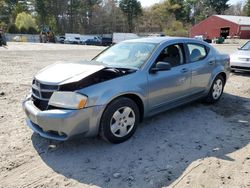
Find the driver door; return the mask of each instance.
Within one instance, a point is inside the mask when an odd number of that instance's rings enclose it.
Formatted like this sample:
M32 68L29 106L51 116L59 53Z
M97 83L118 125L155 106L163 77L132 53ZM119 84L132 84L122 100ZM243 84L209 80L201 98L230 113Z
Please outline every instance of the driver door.
M166 106L173 102L180 100L188 95L188 91L190 87L191 77L191 71L186 63L186 58L183 44L174 44L165 47L155 61L153 67L155 66L157 62L167 62L171 64L172 68L166 71L160 71L153 73L151 71L148 75L149 97L148 100L150 111L152 113L160 111Z

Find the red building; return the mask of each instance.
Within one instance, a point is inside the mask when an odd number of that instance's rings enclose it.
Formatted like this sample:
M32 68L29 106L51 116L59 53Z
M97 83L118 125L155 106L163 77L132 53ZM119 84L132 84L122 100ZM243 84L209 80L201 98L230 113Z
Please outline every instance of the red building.
M221 36L225 38L237 36L242 39L250 39L250 17L240 16L219 15L214 15L210 17L193 26L190 31L190 37L194 38L192 37L199 35L203 35L204 38L208 38L211 39L216 38Z

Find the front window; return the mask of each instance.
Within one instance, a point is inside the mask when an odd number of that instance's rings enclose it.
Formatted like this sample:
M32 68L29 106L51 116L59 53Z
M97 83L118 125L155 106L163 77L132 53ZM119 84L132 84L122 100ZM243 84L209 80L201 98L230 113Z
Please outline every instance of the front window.
M248 42L243 46L242 45L241 50L250 50L250 41Z
M95 58L93 59L96 61L101 62L108 65L109 66L120 67L124 67L139 68L145 63L152 53L154 49L157 45L152 43L132 42L124 42L113 46L99 55Z
M167 47L162 51L156 60L156 62L161 62L159 61L170 63L171 66L174 67L181 65L185 63L184 56L184 52L183 45L181 44L175 44Z

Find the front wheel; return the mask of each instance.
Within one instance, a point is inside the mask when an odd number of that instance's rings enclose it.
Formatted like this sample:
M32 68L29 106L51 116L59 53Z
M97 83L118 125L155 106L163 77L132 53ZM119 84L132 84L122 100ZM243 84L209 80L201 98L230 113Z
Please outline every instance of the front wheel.
M214 103L218 101L221 97L224 89L225 83L225 82L224 78L220 75L218 75L213 82L213 83L207 96L205 99L206 102L210 103Z
M140 116L138 107L136 103L132 100L128 98L123 97L114 100L108 105L102 116L100 126L100 135L107 141L113 143L120 143L125 141L131 137L134 133L139 123L139 116Z

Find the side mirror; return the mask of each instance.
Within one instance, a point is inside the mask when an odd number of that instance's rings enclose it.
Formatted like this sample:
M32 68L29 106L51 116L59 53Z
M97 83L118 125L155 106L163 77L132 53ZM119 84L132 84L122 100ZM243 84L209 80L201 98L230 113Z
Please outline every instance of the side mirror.
M170 68L172 68L170 63L166 62L163 62L159 61L161 62L157 62L154 67L152 67L150 71L151 73L155 73L161 71L167 71L172 69Z

